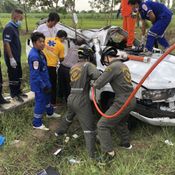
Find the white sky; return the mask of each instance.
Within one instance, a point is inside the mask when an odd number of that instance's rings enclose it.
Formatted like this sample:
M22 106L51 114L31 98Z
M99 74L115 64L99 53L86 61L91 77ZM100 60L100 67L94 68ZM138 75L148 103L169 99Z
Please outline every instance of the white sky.
M86 11L91 10L90 6L88 2L90 0L76 0L76 4L75 9L79 11L86 10ZM170 7L171 7L173 0L170 0ZM165 5L167 5L166 3ZM116 8L117 8L117 7L116 6Z
M88 2L90 0L76 0L75 4L76 3L75 9L78 11L87 10L85 11L91 10L90 6Z

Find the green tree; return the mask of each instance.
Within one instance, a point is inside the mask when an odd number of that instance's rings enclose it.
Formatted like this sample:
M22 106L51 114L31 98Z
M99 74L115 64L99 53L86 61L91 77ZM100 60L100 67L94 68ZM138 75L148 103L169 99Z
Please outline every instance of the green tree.
M67 11L67 12L71 12L71 13L75 12L75 0L63 0L62 2L65 7Z
M17 9L17 3L15 1L11 0L1 0L0 3L0 12L11 13L11 11L15 9L16 7Z

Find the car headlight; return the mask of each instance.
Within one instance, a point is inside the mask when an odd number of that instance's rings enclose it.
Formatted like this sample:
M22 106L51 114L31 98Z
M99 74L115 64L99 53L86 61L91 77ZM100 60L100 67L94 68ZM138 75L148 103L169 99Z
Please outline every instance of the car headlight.
M165 100L169 98L174 96L175 94L175 89L168 89L164 90L143 90L142 93L142 98L144 99L148 99L154 101Z

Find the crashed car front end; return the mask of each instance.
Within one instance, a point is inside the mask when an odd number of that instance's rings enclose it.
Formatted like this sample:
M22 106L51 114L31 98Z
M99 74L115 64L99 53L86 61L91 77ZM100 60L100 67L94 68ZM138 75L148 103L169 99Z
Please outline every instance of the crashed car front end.
M175 76L173 76L175 69L175 56L169 54L157 67L150 75L142 85L138 91L135 96L137 100L137 106L135 110L131 112L131 115L142 121L146 122L153 125L158 125L175 126ZM86 41L95 51L96 61L96 65L99 70L103 72L105 68L100 62L101 54L102 49L107 45L113 44L114 46L118 48L119 53L122 52L129 54L140 55L139 51L129 52L124 50L124 46L122 42L120 42L121 39L127 36L127 33L119 27L114 26L110 26L99 29L79 30L81 29L76 30L63 24L59 24L57 28L67 31L69 39L74 39L78 36L86 40ZM154 54L150 57L150 61L146 63L132 60L125 62L129 69L131 73L132 81L134 88L139 83L141 79L149 69L163 53L160 49L154 49ZM101 103L105 102L105 105L109 105L109 101L111 102L114 95L113 91L109 83L106 86L99 90L96 90L96 98L97 102ZM139 41L135 38L134 45L139 47ZM65 45L66 49L68 49L68 45Z

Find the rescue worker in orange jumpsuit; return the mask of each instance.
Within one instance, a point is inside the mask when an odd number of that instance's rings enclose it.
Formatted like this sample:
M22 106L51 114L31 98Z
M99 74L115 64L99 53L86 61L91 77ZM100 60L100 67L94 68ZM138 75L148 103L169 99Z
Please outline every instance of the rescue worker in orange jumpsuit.
M126 46L128 47L126 48L132 48L134 42L135 36L134 32L135 30L136 17L134 15L133 16L132 9L131 5L128 4L128 0L121 0L121 12L123 19L123 29L128 32L127 42Z

